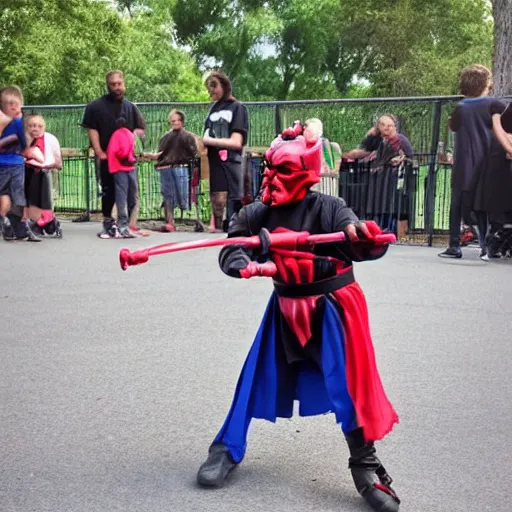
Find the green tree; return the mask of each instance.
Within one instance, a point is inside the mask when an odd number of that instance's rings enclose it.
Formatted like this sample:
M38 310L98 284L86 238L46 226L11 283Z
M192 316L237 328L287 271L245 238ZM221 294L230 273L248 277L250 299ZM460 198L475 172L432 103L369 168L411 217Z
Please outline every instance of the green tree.
M86 97L97 94L99 90L96 78L104 73L108 66L108 62L115 50L122 27L117 13L105 5L86 1L72 0L49 0L45 1L23 2L15 8L6 5L0 16L0 49L2 56L0 63L0 79L2 83L15 83L23 88L27 103L73 103L83 101Z
M124 2L113 5L87 0L47 0L23 1L0 0L0 49L3 57L0 63L0 82L15 83L24 89L26 104L85 103L105 92L104 76L108 70L118 68L123 70L127 79L130 98L139 101L182 101L207 99L200 74L188 52L178 48L174 41L172 18L164 2Z
M457 94L457 78L461 68L475 62L489 65L491 60L492 42L492 21L487 0L436 0L426 3L421 0L388 0L383 2L375 0L343 0L343 16L339 26L350 38L354 37L359 51L363 56L358 74L373 83L373 94L378 96Z
M511 50L512 44L512 0L493 0L493 10L495 26L494 35L494 53L493 57L494 79L494 85L496 94L501 95L512 95L512 54Z

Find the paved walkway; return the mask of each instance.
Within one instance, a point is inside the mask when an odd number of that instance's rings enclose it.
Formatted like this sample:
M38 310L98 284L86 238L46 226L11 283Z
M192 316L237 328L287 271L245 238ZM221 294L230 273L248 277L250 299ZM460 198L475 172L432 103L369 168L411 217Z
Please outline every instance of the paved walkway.
M353 488L347 468L347 449L332 416L252 423L247 457L224 490L206 491L195 487L195 474L229 406L238 374L268 299L272 284L267 280L238 281L224 276L218 268L216 248L153 258L148 264L122 272L117 262L120 247L142 247L174 239L185 240L214 236L205 234L155 234L146 239L105 241L95 238L98 224L64 224L64 238L35 244L1 242L0 315L0 511L5 512L215 512L236 511L265 512L353 512L366 510ZM478 249L466 249L463 261L444 261L436 256L438 249L396 246L380 261L356 265L356 274L367 295L378 362L387 393L401 416L401 424L377 447L403 501L402 512L509 512L512 408L512 262L485 263L478 260Z

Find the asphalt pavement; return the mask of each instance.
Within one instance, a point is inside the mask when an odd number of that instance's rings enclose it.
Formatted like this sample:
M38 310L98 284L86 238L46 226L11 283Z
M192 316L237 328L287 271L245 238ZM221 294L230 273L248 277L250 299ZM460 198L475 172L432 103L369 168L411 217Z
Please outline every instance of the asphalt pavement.
M347 447L332 415L278 420L276 424L257 420L251 424L247 456L223 490L202 490L195 485L195 475L229 407L238 376L273 287L268 279L237 280L226 277L217 266L218 249L205 249L155 257L147 264L122 272L117 261L120 247L138 248L173 240L194 240L217 235L188 233L158 234L135 240L100 240L95 236L99 223L64 224L64 239L49 239L38 244L0 241L0 512L238 512L354 512L367 510L353 487L347 465ZM355 265L355 273L367 297L377 361L386 392L400 415L400 424L377 446L378 454L391 475L404 512L510 512L512 408L512 261L481 262L476 248L465 248L463 260L448 261L438 258L436 248L393 246L382 260Z

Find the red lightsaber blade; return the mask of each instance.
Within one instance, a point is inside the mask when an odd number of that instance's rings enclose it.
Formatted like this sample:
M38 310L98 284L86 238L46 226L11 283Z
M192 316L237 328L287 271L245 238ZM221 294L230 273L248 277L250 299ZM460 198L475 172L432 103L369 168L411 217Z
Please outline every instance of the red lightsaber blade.
M147 262L151 256L159 255L187 250L211 247L233 245L243 245L250 249L258 247L261 243L259 236L253 236L251 237L238 237L218 239L206 239L189 242L174 242L163 244L132 252L126 248L121 249L119 256L121 269L125 270L130 266L139 265ZM286 232L282 233L270 233L270 248L275 247L291 249L295 249L299 246L315 245L321 243L341 242L345 240L345 232L339 232L323 234L311 235L307 232ZM377 244L387 244L395 242L396 238L394 234L381 234L373 237L371 241Z

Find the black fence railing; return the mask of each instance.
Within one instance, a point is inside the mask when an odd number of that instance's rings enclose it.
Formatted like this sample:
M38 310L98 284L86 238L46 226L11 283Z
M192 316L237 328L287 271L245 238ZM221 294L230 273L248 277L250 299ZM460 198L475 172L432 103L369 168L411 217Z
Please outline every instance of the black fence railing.
M453 151L453 136L448 127L448 116L461 97L451 97L385 98L267 102L247 102L250 119L250 126L246 172L246 191L253 197L257 196L258 173L261 152L284 127L292 125L295 119L305 120L312 117L320 118L324 126L324 135L332 142L337 142L344 151L357 147L377 118L384 113L394 114L399 119L399 131L409 139L415 151L414 162L408 166L404 177L395 177L391 172L386 180L383 176L370 177L386 187L403 187L393 197L400 202L400 209L407 208L408 212L399 214L400 228L395 227L399 232L407 224L407 234L415 234L420 241L432 244L433 236L447 231L450 196L449 176L451 168L438 162L438 148L441 142L445 151ZM42 114L46 120L47 130L57 136L64 151L64 167L55 180L55 205L58 212L92 212L100 211L99 190L96 177L94 160L89 157L89 143L86 131L79 125L85 105L69 106L26 106L25 112ZM137 139L137 152L156 151L159 139L169 128L167 119L170 109L179 108L186 114L186 128L195 134L202 135L204 122L210 105L205 103L137 103L147 123L145 139ZM319 188L330 193L356 198L355 193L364 194L365 183L370 184L371 180L364 167L357 168L340 165L336 172L323 177ZM160 219L162 210L158 175L150 162L141 162L138 167L141 200L140 219ZM207 221L210 215L208 181L202 178L197 186L196 211L185 212L185 217L195 218L198 214L202 221Z

